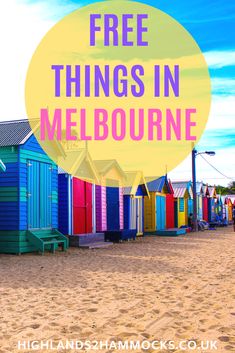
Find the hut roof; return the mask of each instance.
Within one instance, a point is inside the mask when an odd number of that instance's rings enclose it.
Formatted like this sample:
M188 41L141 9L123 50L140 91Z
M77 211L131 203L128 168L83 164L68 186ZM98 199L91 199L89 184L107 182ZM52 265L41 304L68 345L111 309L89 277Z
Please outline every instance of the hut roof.
M0 171L5 171L6 169L6 167L0 158Z
M232 195L227 195L228 199L229 197L230 199L234 206L235 204L235 195L234 194Z
M197 182L196 185L196 192L199 196L199 194L203 194L204 193L203 186L203 182Z
M20 120L8 121L0 122L0 147L13 146L24 144L33 133L30 126L29 121L26 119L22 120Z
M29 123L29 119L21 119L23 120L18 120L6 121L0 122L0 147L15 146L23 145L33 134L37 134L39 130L39 120L35 119L34 123L35 125L33 131ZM61 156L65 157L65 153L61 144L56 140L55 140L51 143L53 143L54 147L58 151Z
M144 194L145 195L149 196L149 193L147 185L144 177L143 172L139 171L127 171L126 173L125 171L126 177L124 185L124 195L135 195L139 186L141 186Z
M64 170L60 167L58 169L58 173L61 174L67 174L65 173L71 174L76 176L77 173L82 178L86 179L93 182L99 182L99 176L94 163L93 162L89 153L86 148L81 148L83 149L77 149L73 151L66 151L67 162L67 166L66 171ZM88 171L87 169L86 167L88 167Z
M165 176L157 177L146 177L146 178L148 189L151 192L162 192L165 185L167 187L168 193L172 193L172 189L169 183L166 174Z
M216 187L214 186L210 186L208 187L209 195L211 198L215 198L217 196L216 191Z
M126 176L124 172L117 161L115 159L111 159L109 160L95 160L93 161L95 166L97 170L100 175L105 175L111 168L116 167L120 174L125 180Z
M172 182L172 186L174 191L174 196L177 198L184 198L187 193L191 199L193 197L192 190L192 185L191 181L180 181L178 182Z
M209 196L209 194L208 185L203 185L203 195L205 196Z

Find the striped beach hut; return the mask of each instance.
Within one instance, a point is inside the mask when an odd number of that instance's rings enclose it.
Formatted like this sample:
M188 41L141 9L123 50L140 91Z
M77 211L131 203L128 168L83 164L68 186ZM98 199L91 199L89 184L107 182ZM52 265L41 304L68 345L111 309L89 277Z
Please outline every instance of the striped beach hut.
M135 171L131 172L125 172L126 176L124 191L124 229L136 229L137 237L143 235L144 227L144 196L149 197L149 193L147 185L144 177L142 171Z
M58 177L59 189L59 231L66 235L83 234L96 233L95 193L95 183L99 182L96 169L89 153L86 149L77 149L74 151L66 151L67 159L69 155L70 161L75 161L70 169L70 173L67 173L60 168ZM79 169L79 175L84 178L84 180L71 176L76 174Z
M208 216L208 206L209 202L208 200L210 196L208 188L208 185L203 185L203 195L202 199L203 205L202 204L203 208L203 221L204 219L207 223L209 219Z
M187 226L188 224L188 214L189 216L188 210L189 200L192 199L192 191L190 186L190 182L186 181L181 181L177 182L172 182L172 186L174 191L174 196L175 222L175 227Z
M208 220L209 222L213 222L216 221L216 214L215 209L216 201L217 197L216 188L215 186L209 186L208 189L209 193L208 204Z
M199 220L203 220L203 197L204 193L203 186L203 182L197 182L196 185L197 204L197 219ZM192 210L191 213L193 213Z
M58 245L62 245L63 250L67 248L67 238L58 232L58 174L56 164L47 156L38 143L30 127L28 120L17 120L19 121L0 122L0 157L6 168L6 172L1 174L0 184L0 253L19 253L38 251L43 253L46 248L54 252ZM60 153L63 154L63 150L55 143L56 154Z
M154 232L154 233L158 230L162 230L166 229L166 195L172 192L166 175L161 177L155 177L153 181L153 177L148 177L146 178L148 190L149 190L150 197L145 196L144 201L144 231L148 233L149 232Z
M94 164L99 176L100 185L96 185L95 191L96 195L96 230L99 232L110 230L119 230L124 228L124 217L123 210L124 206L123 201L123 187L126 175L116 160L95 160Z

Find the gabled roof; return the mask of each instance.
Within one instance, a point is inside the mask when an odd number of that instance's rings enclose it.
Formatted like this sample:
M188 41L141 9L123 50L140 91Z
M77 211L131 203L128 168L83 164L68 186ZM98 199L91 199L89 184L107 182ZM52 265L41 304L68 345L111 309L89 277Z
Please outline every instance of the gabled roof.
M35 125L33 129L34 130L32 130L28 119L21 119L23 120L18 120L6 121L0 122L0 147L15 146L23 145L33 134L37 135L39 131L39 125L40 123L38 119L35 119L34 124ZM61 156L65 157L65 153L63 148L59 141L56 140L52 141L52 145L54 145L54 148L57 149Z
M149 196L149 193L147 185L144 177L143 172L139 171L127 171L126 173L125 171L126 177L124 185L124 195L136 195L137 190L140 185L143 189L143 193L148 196Z
M210 186L208 187L209 195L211 198L216 198L217 194L216 193L216 187L214 186Z
M234 194L232 195L227 195L226 197L230 198L231 201L234 206L235 204L235 195Z
M125 180L126 176L124 172L117 161L113 159L109 160L94 160L93 162L98 172L101 176L105 176L109 171L111 169L114 167L116 167L123 179L124 178Z
M172 190L170 186L166 174L165 176L157 177L146 177L147 185L150 193L151 192L162 192L164 187L165 186L166 186L168 193L172 193Z
M203 196L209 196L209 194L208 185L203 185Z
M66 166L67 166L66 171L59 167L58 169L58 173L61 174L65 174L67 173L79 177L86 179L95 183L99 183L99 176L95 166L88 151L84 148L80 149L77 149L73 151L67 151L66 154L67 159ZM89 168L88 173L90 174L85 174L83 176L83 172L80 168L84 168L84 162Z
M0 158L0 171L4 171L5 172L6 171L6 167Z
M25 120L20 120L8 121L0 122L0 147L13 146L21 145L25 143L29 137L33 134L28 119L23 119Z
M196 185L196 192L199 196L200 194L203 195L204 193L203 186L203 182L197 182Z
M192 190L192 185L191 181L179 181L177 182L172 182L172 186L174 191L174 197L179 198L183 198L188 194L191 199L193 197Z

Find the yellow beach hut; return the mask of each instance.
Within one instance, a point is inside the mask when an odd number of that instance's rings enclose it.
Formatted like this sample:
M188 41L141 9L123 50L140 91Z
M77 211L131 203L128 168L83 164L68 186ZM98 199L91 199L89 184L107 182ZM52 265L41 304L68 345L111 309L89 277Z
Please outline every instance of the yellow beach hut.
M192 199L192 192L191 188L188 187L189 183L188 181L181 181L177 182L172 182L172 186L174 191L174 200L175 220L175 226L179 228L179 227L188 225L188 208L189 200Z

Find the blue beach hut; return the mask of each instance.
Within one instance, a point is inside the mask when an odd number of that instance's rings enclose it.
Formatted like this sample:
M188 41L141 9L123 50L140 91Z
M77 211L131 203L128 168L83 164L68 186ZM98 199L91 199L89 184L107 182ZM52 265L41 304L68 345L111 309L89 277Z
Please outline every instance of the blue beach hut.
M6 172L0 177L0 253L13 253L17 254L37 251L43 253L46 248L54 252L57 247L61 245L64 250L67 248L67 238L58 232L58 176L56 164L47 156L38 143L29 124L28 120L19 120L15 121L0 122L0 157L6 168ZM63 154L63 150L55 143L56 152Z
M144 177L142 171L135 171L131 172L125 172L126 176L124 191L124 229L132 229L136 230L136 235L139 236L143 235L144 227L144 196L149 197L149 193L147 185Z

